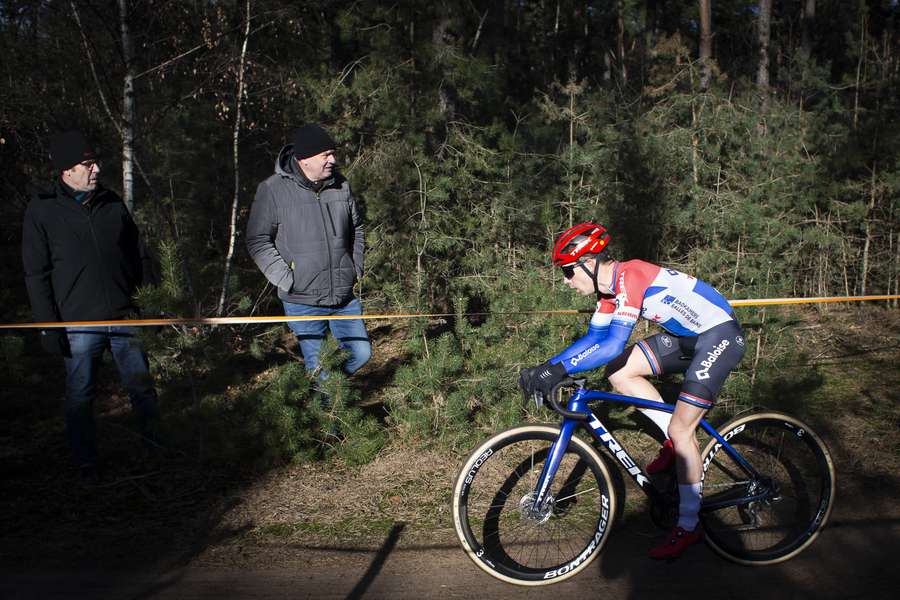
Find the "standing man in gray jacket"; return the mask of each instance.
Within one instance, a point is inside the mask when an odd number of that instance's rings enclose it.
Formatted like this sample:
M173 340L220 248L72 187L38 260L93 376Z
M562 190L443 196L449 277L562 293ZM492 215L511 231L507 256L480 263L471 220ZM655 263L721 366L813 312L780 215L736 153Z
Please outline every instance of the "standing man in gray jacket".
M335 141L317 124L307 124L294 131L292 143L281 149L275 165L275 173L259 184L249 217L246 239L250 255L268 280L276 287L287 316L362 315L362 306L353 294L354 282L362 275L364 248L364 229L362 217L348 182L335 168ZM350 355L342 368L351 375L367 362L371 354L371 345L362 319L299 321L289 322L289 326L296 335L307 369L322 378L326 375L318 370L320 348L326 334L326 323L342 348L349 351Z

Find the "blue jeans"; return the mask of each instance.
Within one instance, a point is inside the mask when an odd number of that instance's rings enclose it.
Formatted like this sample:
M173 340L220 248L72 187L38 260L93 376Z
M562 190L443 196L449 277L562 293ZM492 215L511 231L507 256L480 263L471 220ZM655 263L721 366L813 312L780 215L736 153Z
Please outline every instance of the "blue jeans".
M65 416L68 440L75 458L81 466L95 465L97 460L96 433L93 406L96 395L96 379L104 350L109 349L116 364L122 384L126 389L137 417L141 434L153 440L151 427L158 414L157 396L149 370L149 363L141 340L136 335L136 327L103 327L105 328L66 329L72 357L65 359L66 379Z
M297 337L307 370L312 371L318 367L321 346L326 334L326 324L339 343L339 348L349 350L350 356L341 368L348 374L354 373L368 361L371 355L371 344L367 334L363 320L358 319L338 320L291 321L287 324ZM362 315L362 307L358 299L354 298L344 305L332 307L315 306L283 301L286 316L321 316L344 315ZM323 379L327 374L321 373L319 377Z

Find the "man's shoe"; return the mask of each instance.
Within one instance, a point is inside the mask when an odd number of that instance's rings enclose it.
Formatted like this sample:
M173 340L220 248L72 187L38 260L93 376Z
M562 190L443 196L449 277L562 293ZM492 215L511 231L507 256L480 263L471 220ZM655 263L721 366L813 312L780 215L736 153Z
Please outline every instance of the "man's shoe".
M673 444L671 440L666 439L655 458L647 465L646 470L648 474L653 475L663 472L669 469L674 465L675 459L675 453Z
M650 558L657 559L672 559L677 558L690 546L699 542L704 538L701 530L698 526L694 531L687 531L680 527L675 527L664 542L650 549L649 554Z

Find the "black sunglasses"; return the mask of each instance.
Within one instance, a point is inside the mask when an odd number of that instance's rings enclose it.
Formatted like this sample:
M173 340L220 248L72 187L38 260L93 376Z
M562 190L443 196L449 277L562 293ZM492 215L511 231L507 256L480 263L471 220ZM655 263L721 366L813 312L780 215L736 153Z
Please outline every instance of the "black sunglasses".
M574 277L575 271L576 266L578 266L582 263L575 263L575 264L563 266L561 268L565 279L571 279Z

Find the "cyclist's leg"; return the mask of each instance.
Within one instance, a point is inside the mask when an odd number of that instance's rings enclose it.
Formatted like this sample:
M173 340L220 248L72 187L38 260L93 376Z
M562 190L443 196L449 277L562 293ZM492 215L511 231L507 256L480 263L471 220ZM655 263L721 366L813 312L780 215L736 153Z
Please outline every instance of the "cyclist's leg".
M675 447L676 465L680 497L679 526L691 531L696 525L700 504L702 462L699 448L695 435L696 427L707 411L713 407L715 399L727 376L743 357L744 351L742 331L736 321L729 321L711 329L697 337L691 361L685 371L685 378L668 431Z
M701 463L700 450L695 434L696 427L708 410L683 401L679 397L668 431L674 446L676 461L676 471L679 488L679 517L678 526L688 531L694 530L697 524L701 498Z
M691 353L692 348L682 346L691 345L692 339L679 338L667 333L660 333L642 340L624 352L621 356L611 361L607 367L607 376L617 391L624 394L661 402L662 398L656 388L644 378L649 375L660 375L666 373L683 373L690 363L690 359L683 356ZM669 413L647 409L641 409L642 413L654 422L666 436L671 417Z
M608 379L618 393L662 403L663 399L656 388L645 377L659 373L651 364L645 350L639 348L646 340L627 348L619 357L612 360L607 366L606 373ZM656 424L662 432L666 435L671 415L665 412L646 409L640 409L642 413Z

